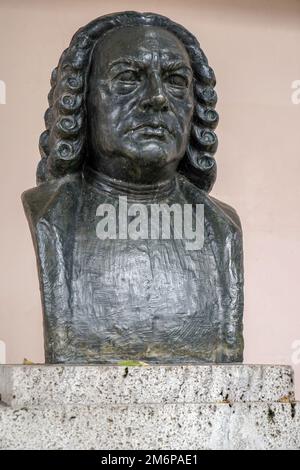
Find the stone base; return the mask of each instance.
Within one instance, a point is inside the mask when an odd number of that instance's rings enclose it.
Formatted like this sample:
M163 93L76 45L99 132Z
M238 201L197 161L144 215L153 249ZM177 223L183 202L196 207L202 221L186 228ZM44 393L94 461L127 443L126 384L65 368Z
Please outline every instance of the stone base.
M234 365L201 365L129 367L96 365L78 366L51 365L11 366L0 366L0 449L148 449L179 449L300 449L300 404L294 401L293 370L287 366Z

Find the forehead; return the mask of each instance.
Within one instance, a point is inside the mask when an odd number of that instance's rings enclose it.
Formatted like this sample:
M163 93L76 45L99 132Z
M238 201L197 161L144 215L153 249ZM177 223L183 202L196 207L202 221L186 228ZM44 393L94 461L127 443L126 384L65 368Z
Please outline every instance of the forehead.
M179 39L172 33L162 28L149 26L138 26L136 27L124 27L112 30L106 34L103 38L99 40L95 48L93 56L93 61L95 65L100 65L102 70L110 65L110 63L118 59L131 57L141 59L154 52L158 53L162 60L165 58L168 60L180 60L189 65L190 63L188 54L185 48Z

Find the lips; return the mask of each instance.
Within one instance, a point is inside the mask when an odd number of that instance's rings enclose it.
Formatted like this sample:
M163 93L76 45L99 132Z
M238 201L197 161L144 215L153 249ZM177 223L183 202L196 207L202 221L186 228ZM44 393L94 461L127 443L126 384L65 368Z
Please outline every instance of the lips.
M163 123L156 123L150 122L152 123L141 124L137 126L136 126L131 130L136 131L137 131L147 137L164 138L169 134L171 134L171 132L167 126Z
M145 126L141 126L140 128L139 126L139 131L146 136L152 137L151 136L163 138L168 132L168 130L164 127L159 127Z

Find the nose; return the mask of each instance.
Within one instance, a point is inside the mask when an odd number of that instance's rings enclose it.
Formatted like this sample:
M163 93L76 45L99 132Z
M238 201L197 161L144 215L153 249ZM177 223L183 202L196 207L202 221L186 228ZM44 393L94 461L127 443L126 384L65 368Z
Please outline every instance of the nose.
M142 101L141 105L144 110L151 109L151 108L156 111L167 111L169 108L169 103L167 98L164 92L161 78L157 72L153 72L149 78L147 85L147 91L146 95Z

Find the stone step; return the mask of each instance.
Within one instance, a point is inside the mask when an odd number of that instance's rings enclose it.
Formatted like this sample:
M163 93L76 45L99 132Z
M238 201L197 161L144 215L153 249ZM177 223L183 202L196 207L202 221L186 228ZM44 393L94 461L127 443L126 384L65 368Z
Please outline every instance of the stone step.
M271 402L280 402L285 403L294 401L293 369L289 366L267 365L224 364L218 365L153 365L138 367L133 367L98 365L0 365L0 389L1 401L14 408L37 406L50 407L74 405L89 406L119 404L153 404L206 403Z
M300 403L244 403L224 404L189 404L179 403L173 404L99 405L95 406L77 405L50 407L35 407L16 409L0 404L0 449L98 449L117 450L156 449L178 450L185 449L194 450L213 449L300 449Z

